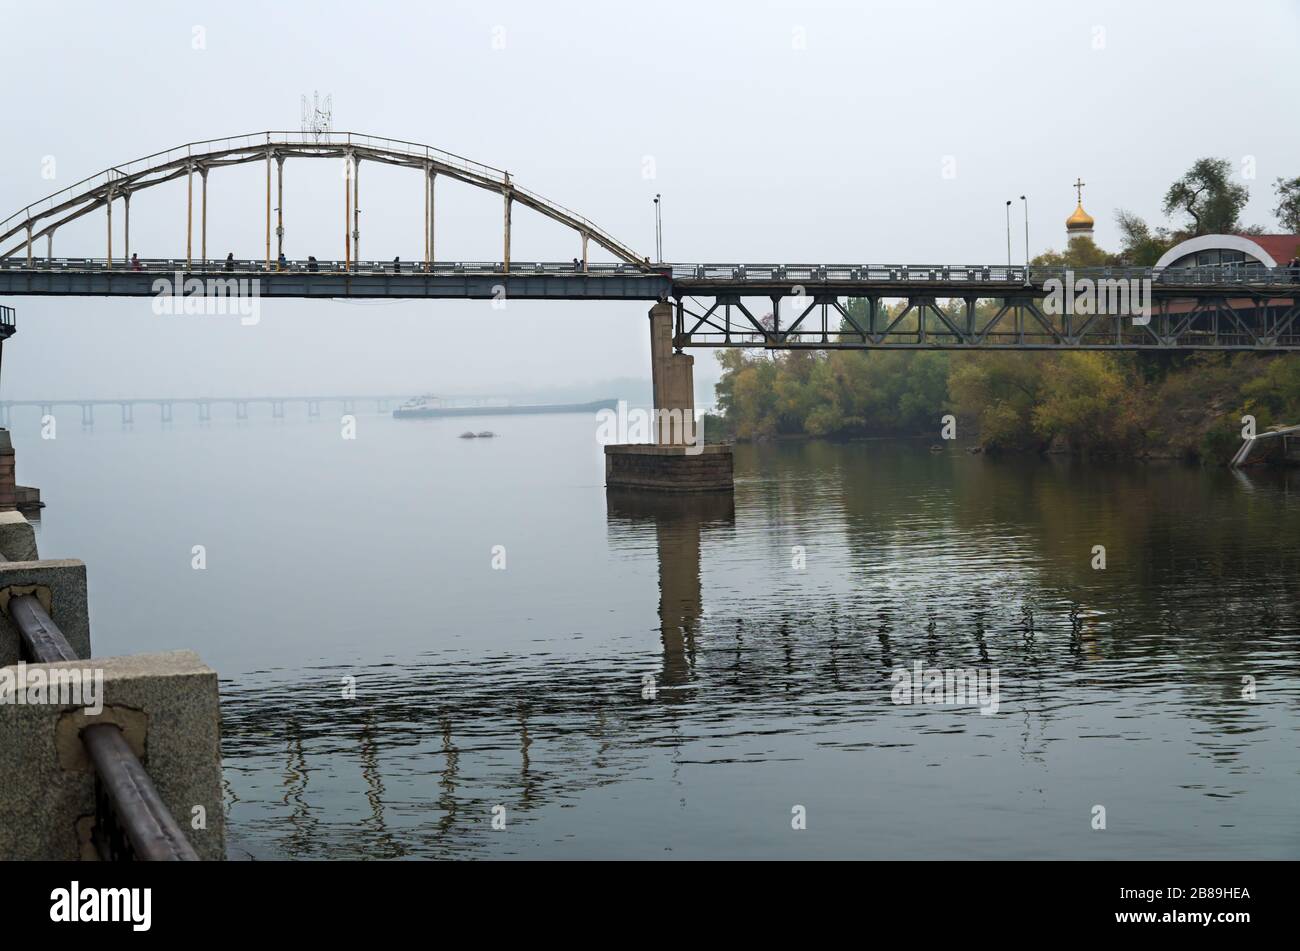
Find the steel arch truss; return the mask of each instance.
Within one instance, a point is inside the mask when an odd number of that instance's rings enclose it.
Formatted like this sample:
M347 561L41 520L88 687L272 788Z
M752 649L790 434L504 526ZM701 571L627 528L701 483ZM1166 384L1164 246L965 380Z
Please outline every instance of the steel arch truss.
M593 241L623 263L642 265L646 259L588 219L515 183L508 172L426 145L356 133L265 132L188 144L113 167L25 207L0 222L0 260L24 254L29 264L34 260L33 244L42 237L51 241L57 229L101 208L107 211L111 246L113 204L121 199L127 216L127 248L121 259L129 257L129 201L135 192L182 178L189 178L193 205L193 175L201 176L205 200L207 174L213 168L264 161L267 165L268 260L270 256L271 163L277 163L282 182L284 160L291 158L346 158L355 165L363 160L419 169L425 176L425 208L429 242L425 258L432 258L433 180L440 175L503 195L505 239L503 262L508 266L510 255L510 208L516 202L576 231L581 240L582 258L586 263L588 242ZM353 219L351 238L359 242L358 225ZM283 238L282 217L275 233Z
M717 293L710 302L682 292L675 299L675 347L761 347L774 350L821 349L1214 350L1300 350L1300 293L1204 293L1156 298L1148 318L1091 314L1054 314L1045 306L1043 293L1030 288L1020 292L941 299L930 294L853 296L862 304L850 308L847 296L825 292L801 296L767 294L771 310L759 317L741 294Z

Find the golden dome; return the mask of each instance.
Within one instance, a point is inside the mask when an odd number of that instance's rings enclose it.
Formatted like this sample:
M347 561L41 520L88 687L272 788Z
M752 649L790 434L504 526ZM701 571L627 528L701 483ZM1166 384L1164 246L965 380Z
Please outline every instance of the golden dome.
M1084 211L1080 202L1074 212L1066 221L1067 231L1090 231L1093 227L1094 223L1094 219Z

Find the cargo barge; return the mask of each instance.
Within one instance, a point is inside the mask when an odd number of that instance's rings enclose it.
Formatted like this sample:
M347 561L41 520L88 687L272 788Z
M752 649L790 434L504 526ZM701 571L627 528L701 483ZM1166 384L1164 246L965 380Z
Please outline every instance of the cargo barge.
M393 411L394 418L421 418L551 414L562 413L595 413L603 409L616 410L617 399L600 400L582 403L558 404L527 404L492 406L447 406L440 403L436 397L424 396L407 401Z

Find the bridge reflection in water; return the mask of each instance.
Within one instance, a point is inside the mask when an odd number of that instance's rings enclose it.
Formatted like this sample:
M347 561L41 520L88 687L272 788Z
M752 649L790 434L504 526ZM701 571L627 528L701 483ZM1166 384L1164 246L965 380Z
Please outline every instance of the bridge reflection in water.
M653 523L658 555L659 593L659 613L663 651L663 662L657 686L677 687L690 682L697 652L703 606L701 583L701 541L705 533L726 532L735 525L734 496L729 492L684 495L650 493L610 489L607 493L611 546L616 547L627 524L642 521ZM664 698L670 703L682 695L668 690Z
M644 568L656 558L658 631L620 631L583 654L560 635L527 650L485 649L439 637L439 648L409 661L260 672L223 683L223 731L234 854L322 858L658 854L895 856L1172 854L1212 846L1236 854L1282 854L1300 844L1300 826L1280 812L1295 760L1289 723L1300 692L1294 637L1300 626L1292 538L1300 526L1293 474L1259 475L1243 493L1232 476L1174 466L1116 467L992 459L866 444L740 447L734 513L728 500L606 496L607 558ZM950 707L899 707L890 702L890 672L920 659L929 667L995 666L1002 672L1000 715ZM1101 839L1088 830L1087 807L1111 795L1149 835ZM789 803L808 801L815 821L801 838L788 833ZM790 544L814 537L807 573L790 572ZM1107 542L1110 564L1104 573L1090 569L1090 547ZM1241 677L1260 680L1259 701L1241 701ZM640 591L590 593L600 603L638 599ZM491 829L493 807L507 808L508 833ZM343 700L340 680L356 676L357 700ZM657 695L642 696L645 675L653 675Z
M258 790L276 758L282 762L275 820L252 822L258 843L233 834L232 858L267 856L266 840L274 841L274 855L302 858L387 858L472 856L483 847L493 806L506 805L508 821L586 785L601 785L624 777L630 762L679 743L670 709L688 698L683 690L692 680L703 606L700 569L702 540L734 527L734 504L730 492L697 496L647 495L608 492L610 548L637 547L648 529L653 538L659 567L661 658L639 652L600 667L580 660L558 662L541 657L497 657L470 663L433 659L407 667L384 663L363 669L319 668L306 682L287 682L265 672L222 684L226 769L231 774L258 773ZM567 734L559 749L561 760L539 770L531 763L532 723L542 722L548 734ZM463 753L491 760L490 784L483 775L461 777ZM655 728L641 736L647 747L639 751L626 741L638 732L627 719L648 718ZM350 771L364 795L364 807L338 783ZM227 807L236 813L244 802L228 776ZM342 699L343 678L356 677L357 701ZM421 789L419 801L392 794L410 783ZM323 802L313 806L311 780L319 775ZM341 794L354 803L342 807L327 800ZM487 784L504 790L498 798L487 794ZM437 794L429 797L429 780L437 784ZM646 695L647 675L655 689Z

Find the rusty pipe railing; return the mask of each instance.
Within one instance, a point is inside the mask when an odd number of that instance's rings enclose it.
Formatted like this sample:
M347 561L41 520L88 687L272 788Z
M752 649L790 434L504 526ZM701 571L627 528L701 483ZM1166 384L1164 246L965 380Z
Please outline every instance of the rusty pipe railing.
M93 841L101 858L110 861L198 861L198 856L164 802L117 724L103 723L85 727L80 736L95 771L96 814ZM8 611L20 633L23 654L34 663L54 663L80 660L76 652L35 595L27 594L10 599Z
M162 800L150 778L117 724L103 723L83 728L81 738L96 771L96 820L93 840L102 859L109 860L174 861L198 861L198 856Z
M9 602L9 612L20 633L23 651L32 661L40 663L53 663L79 660L77 654L34 595L28 594L15 597Z

